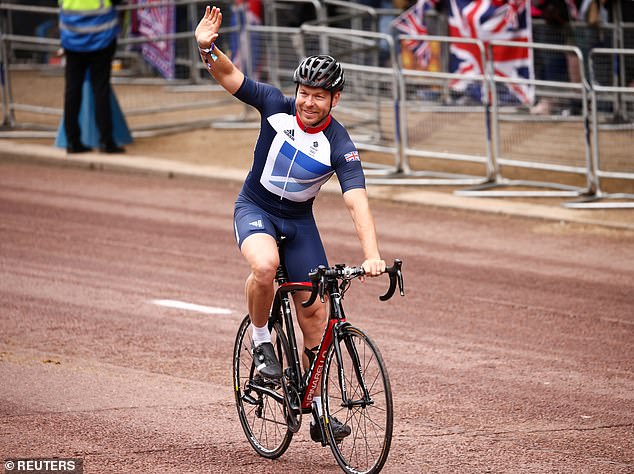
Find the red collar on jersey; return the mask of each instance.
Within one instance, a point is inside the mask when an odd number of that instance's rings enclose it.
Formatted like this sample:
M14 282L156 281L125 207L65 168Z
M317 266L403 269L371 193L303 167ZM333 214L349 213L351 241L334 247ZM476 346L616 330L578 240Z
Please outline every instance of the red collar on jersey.
M330 123L332 119L332 115L328 115L327 119L325 120L323 124L317 127L309 127L304 125L301 121L298 115L296 113L296 120L298 124L303 131L307 133L313 134L318 133L322 131L326 128L327 128Z

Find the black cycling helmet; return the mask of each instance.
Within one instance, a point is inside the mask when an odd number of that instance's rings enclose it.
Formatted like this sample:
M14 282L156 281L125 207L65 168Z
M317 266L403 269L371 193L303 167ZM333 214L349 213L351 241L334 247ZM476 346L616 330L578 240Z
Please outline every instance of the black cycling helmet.
M317 55L305 58L299 65L295 71L293 77L293 81L297 84L321 88L331 92L341 91L343 89L345 80L343 70L340 64L332 57L328 55Z

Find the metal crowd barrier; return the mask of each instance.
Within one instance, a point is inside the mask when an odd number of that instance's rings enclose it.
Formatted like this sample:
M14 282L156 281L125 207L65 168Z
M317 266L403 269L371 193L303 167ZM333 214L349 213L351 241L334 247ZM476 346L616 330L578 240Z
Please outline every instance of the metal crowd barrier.
M193 30L204 10L204 2L188 0L165 0L141 5L122 5L116 9L123 16L127 11L170 6L187 10L182 12L179 32L144 37L119 37L115 58L122 70L113 69L113 89L134 136L139 137L209 126L210 122L230 108L233 101L208 79L201 85L201 72L207 73L202 66L193 38ZM3 22L0 39L0 51L2 63L2 101L4 130L0 132L0 137L21 137L46 138L55 137L63 110L63 65L60 60L55 61L60 45L59 37L43 37L12 34L11 14L17 12L50 16L52 25L57 25L59 8L1 3L0 16ZM175 66L179 77L169 80L160 77L144 61L139 50L140 44L174 40L177 52ZM229 37L237 29L224 26L220 44L225 50ZM45 87L49 94L33 99L32 87ZM38 56L37 60L21 63L14 58L30 54ZM198 118L191 119L191 110L201 111ZM227 14L225 23L230 24L231 14Z
M589 86L585 78L582 54L578 47L507 41L491 41L488 46L489 57L493 57L494 47L528 48L532 51L537 50L555 51L573 55L578 59L578 81L550 81L510 77L495 71L492 62L488 64L492 95L493 181L479 186L455 191L456 195L478 197L575 197L592 192L593 181L590 144L589 139L589 116L587 95ZM534 88L537 97L554 97L563 98L579 110L559 115L531 115L526 107L514 106L502 106L501 101L501 86ZM552 178L543 181L507 178L502 171L504 166L549 172ZM581 174L585 181L583 185L564 184L562 179L553 175L560 173Z
M604 192L601 179L634 180L634 77L625 76L625 65L628 59L634 60L634 49L615 49L597 48L590 51L589 64L592 89L590 94L592 106L592 153L594 176L594 193L577 201L564 203L565 207L581 209L604 208L634 208L634 194L611 192ZM608 84L601 84L594 73L597 70L595 60L601 57L608 57L618 73L619 80Z
M293 93L292 72L303 55L329 52L343 62L347 79L346 90L336 111L337 118L346 126L360 149L376 152L365 162L369 183L472 186L454 192L464 196L584 197L579 201L563 204L570 208L629 207L634 195L605 191L605 180L634 180L631 153L634 107L634 65L632 38L624 31L634 31L634 24L623 24L621 28L605 29L607 38L630 46L619 49L592 49L586 59L580 48L564 45L491 41L486 52L482 41L429 35L392 35L354 28L377 29L378 10L340 0L264 0L266 25L231 24L232 2L222 2L225 19L218 46L229 52L231 35L244 34L239 46L246 73ZM226 115L242 106L212 83L198 56L192 34L206 3L192 0L165 0L148 4L119 7L121 14L132 9L171 5L186 9L176 33L146 38L120 38L117 58L124 63L124 74L114 74L113 87L122 100L124 115L131 117L134 136L195 127L234 127L259 126L247 120L250 108L235 117ZM32 60L54 54L60 45L57 38L14 35L10 22L12 12L35 12L57 18L58 8L1 3L2 106L5 129L0 136L31 133L33 137L53 136L62 113L63 79L60 66L42 61L34 67ZM545 70L551 54L566 58L569 77L559 80L510 78L495 71L490 60L496 47L526 48L542 62L540 69ZM142 42L177 40L177 65L182 76L169 82L143 67L126 72L126 65L143 62L136 47ZM448 45L459 42L473 44L485 66L483 73L468 76L448 71ZM423 40L440 49L433 71L406 68L399 53L400 41ZM535 115L527 105L508 100L508 87L523 87L533 90L537 99L557 103L557 110ZM314 19L299 26L283 26L285 8L304 4L314 9ZM460 80L482 92L477 101L453 87ZM546 174L547 180L511 179L513 169L528 170L521 175ZM46 87L50 92L41 103L30 101L32 87ZM28 65L14 62L16 51L33 55ZM139 117L168 116L165 123L144 123ZM25 74L36 69L41 76L32 82ZM191 110L200 110L199 119L191 120ZM24 116L36 122L25 123Z
M292 7L308 6L317 21L323 21L325 17L325 11L322 3L318 0L263 0L263 6L265 25L253 24L246 21L240 27L243 33L243 39L239 44L239 55L245 59L238 65L246 75L257 80L264 81L290 93L293 72L301 59L301 34L299 25L289 27L289 18L293 13ZM212 128L229 129L260 128L260 119L254 108L242 103L240 115L226 116L212 122Z
M401 163L397 171L385 179L373 181L382 184L425 185L473 185L488 182L493 179L492 170L493 161L490 134L490 122L489 85L483 74L466 75L448 72L448 64L443 59L450 44L455 43L473 45L479 51L481 64L485 64L485 43L474 39L427 35L399 35L398 39L401 44L408 41L425 41L432 52L434 65L427 70L408 69L401 63L399 70L400 104L400 117ZM431 169L435 159L446 163L454 161L478 163L474 170L482 168L479 176ZM451 84L455 81L467 81L482 91L482 100L477 103L470 101L463 93L453 90ZM423 161L423 165L413 165L414 160Z
M368 182L375 182L373 176L400 172L402 167L399 121L399 110L400 104L399 71L393 37L387 34L305 24L301 28L302 37L301 52L303 56L321 53L331 54L341 62L345 72L345 90L335 111L336 118L345 125L353 140L359 149L372 151L393 157L393 164L364 159L364 164L367 168ZM379 56L384 49L390 52L386 67L379 66Z
M252 25L246 24L244 28L244 41L240 44L255 45L251 48L247 47L241 48L241 53L245 59L241 69L248 76L256 80L267 82L284 90L288 87L294 70L300 59L297 50L300 32L298 27L292 27ZM239 104L240 113L236 115L226 115L212 121L211 126L217 129L255 129L260 127L260 118L258 113L250 106L246 104ZM260 49L259 45L267 45Z
M325 18L325 10L322 3L318 0L262 0L264 18L263 25L253 24L245 20L243 24L239 25L243 37L239 44L239 54L244 60L238 65L247 76L270 83L284 90L292 78L292 74L300 59L298 51L300 39L300 32L299 25L293 25L293 16L298 13L295 9L308 7L312 17L323 22ZM219 129L233 129L260 128L259 116L253 108L243 103L240 114L225 116L212 122L212 127Z

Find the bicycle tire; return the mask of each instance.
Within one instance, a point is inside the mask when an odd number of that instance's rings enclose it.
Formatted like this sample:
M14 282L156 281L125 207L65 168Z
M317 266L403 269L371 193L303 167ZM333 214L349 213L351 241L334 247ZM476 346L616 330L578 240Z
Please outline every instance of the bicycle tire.
M252 341L248 314L241 323L235 340L233 356L233 375L235 402L242 428L250 444L260 456L271 459L279 458L287 449L291 442L293 433L288 429L284 404L277 401L269 395L249 388L248 384L255 381L283 396L283 391L280 382L265 381L256 373L254 365L251 346ZM279 323L275 323L271 331L272 340L279 361L287 361L288 343Z
M375 343L361 330L350 325L343 329L338 341L343 363L341 368L336 353L334 340L329 348L325 363L322 381L322 405L326 433L333 454L338 464L345 472L371 474L380 472L387 460L391 444L393 428L393 407L390 381L383 359ZM332 425L329 421L333 416L351 428L351 434L336 443L332 429ZM355 370L352 352L358 353L360 373L365 381L372 404L363 404L363 389ZM354 401L348 406L343 405L342 375L348 399Z

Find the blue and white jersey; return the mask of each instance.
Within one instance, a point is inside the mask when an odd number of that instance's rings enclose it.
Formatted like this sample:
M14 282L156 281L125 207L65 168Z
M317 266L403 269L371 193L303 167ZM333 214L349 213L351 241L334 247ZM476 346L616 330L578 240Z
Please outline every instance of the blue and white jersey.
M234 96L257 109L261 115L261 130L255 147L252 167L241 191L243 195L267 211L282 216L310 215L313 200L325 182L336 172L343 193L353 188L365 188L365 181L358 151L343 126L330 116L324 125L317 128L304 127L296 116L295 102L294 98L284 96L278 88L246 78Z

